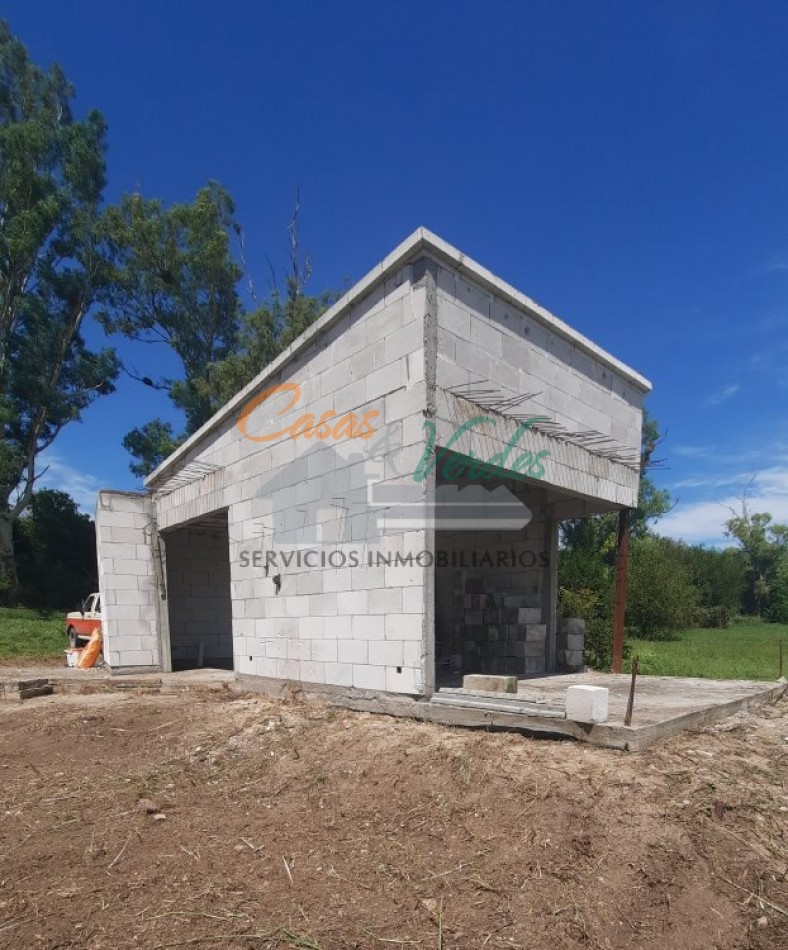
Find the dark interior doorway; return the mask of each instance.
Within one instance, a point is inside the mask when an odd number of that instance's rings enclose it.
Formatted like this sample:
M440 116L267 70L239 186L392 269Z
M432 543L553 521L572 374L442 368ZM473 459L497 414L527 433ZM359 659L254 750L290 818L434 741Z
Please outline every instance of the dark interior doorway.
M225 510L165 532L167 585L172 670L180 670L204 667L233 670L232 611L231 600L228 517Z
M528 480L496 477L470 478L475 460L442 450L442 458L449 459L458 475L447 480L443 472L451 466L438 466L436 481L434 598L435 606L435 682L437 687L461 687L464 674L477 673L524 677L546 671L546 627L543 615L543 583L549 564L543 517L544 488Z

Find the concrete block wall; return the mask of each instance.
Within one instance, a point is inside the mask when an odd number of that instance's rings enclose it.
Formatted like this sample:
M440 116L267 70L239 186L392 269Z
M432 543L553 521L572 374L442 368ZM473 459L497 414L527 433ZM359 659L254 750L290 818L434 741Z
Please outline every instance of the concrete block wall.
M458 628L454 645L462 659L462 672L517 676L545 672L547 661L547 625L541 622L542 611L533 595L515 594L501 594L492 592L480 577L467 577L463 591L456 592L461 622Z
M411 266L405 267L338 318L257 391L282 383L300 386L298 402L284 413L289 395L271 396L250 414L246 432L254 438L282 431L306 411L318 419L326 412L362 416L373 411L371 439L292 438L287 433L270 441L251 441L237 429L237 413L190 453L189 460L216 467L216 472L182 487L164 484L155 504L162 529L222 507L228 507L233 639L237 672L319 684L417 694L423 692L427 644L423 610L429 569L424 563L394 561L423 552L426 543L423 513L424 487L412 479L424 447L424 290L413 283ZM405 490L412 497L410 522L397 519L397 502L382 503L373 496L372 485ZM266 574L265 554L313 551L319 556L271 563ZM333 563L322 564L319 555L334 552Z
M159 595L152 543L153 521L152 498L147 495L120 492L100 491L98 497L96 515L97 546L103 621L103 645L105 661L113 668L138 667L159 667L161 659L158 616Z
M204 666L232 666L233 652L230 583L229 539L226 526L187 526L166 534L166 565L170 644L173 667L196 665L201 654Z
M438 355L437 366L439 441L449 438L458 424L473 415L492 415L497 421L466 436L456 450L464 452L475 444L490 455L502 450L517 428L518 423L475 408L444 391L466 384L495 387L505 396L538 393L517 408L517 412L545 416L572 431L593 430L611 438L623 448L639 451L643 393L625 377L544 325L534 314L481 287L449 265L438 266ZM635 505L639 475L629 467L608 461L576 445L529 430L517 443L521 450L550 452L543 479L546 483L618 505Z

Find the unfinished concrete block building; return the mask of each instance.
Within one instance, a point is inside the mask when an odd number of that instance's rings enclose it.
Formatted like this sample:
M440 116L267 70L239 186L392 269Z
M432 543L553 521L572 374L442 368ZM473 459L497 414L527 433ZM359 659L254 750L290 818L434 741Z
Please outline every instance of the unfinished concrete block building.
M642 401L651 386L646 380L554 316L434 235L420 228L358 283L254 380L149 476L144 493L101 491L96 518L107 663L115 670L224 666L272 688L285 680L332 691L360 690L426 696L463 673L541 674L578 663L578 627L559 623L556 613L558 530L560 521L637 505Z

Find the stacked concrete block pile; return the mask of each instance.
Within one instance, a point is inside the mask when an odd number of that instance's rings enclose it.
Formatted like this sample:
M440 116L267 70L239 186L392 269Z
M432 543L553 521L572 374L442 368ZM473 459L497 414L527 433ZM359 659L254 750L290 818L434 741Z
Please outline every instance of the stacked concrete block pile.
M534 595L511 592L485 592L481 578L470 577L466 579L463 598L464 616L460 632L462 642L463 670L498 675L519 675L544 672L546 668L546 646L547 626L541 622L541 610Z
M557 637L557 650L556 659L559 670L563 672L581 672L585 669L584 658L585 620L578 618L565 618L559 622Z

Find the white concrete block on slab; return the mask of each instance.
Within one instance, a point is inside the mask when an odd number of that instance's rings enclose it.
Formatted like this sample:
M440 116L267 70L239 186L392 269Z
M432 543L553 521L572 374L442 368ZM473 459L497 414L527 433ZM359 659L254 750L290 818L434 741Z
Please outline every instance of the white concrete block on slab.
M608 721L608 704L609 692L608 688L586 685L568 686L566 697L566 718L572 721L590 723L603 723Z

